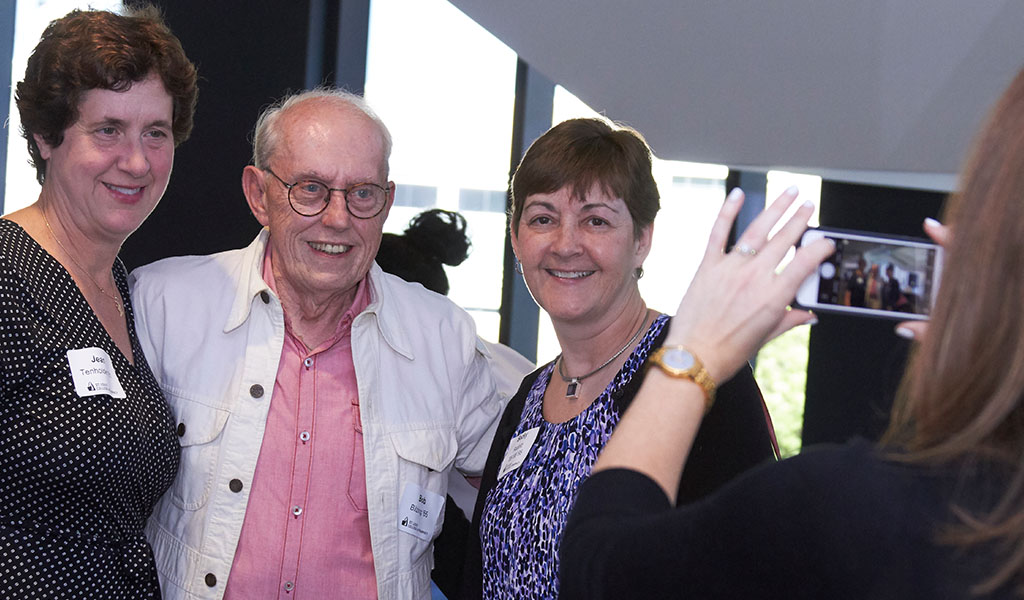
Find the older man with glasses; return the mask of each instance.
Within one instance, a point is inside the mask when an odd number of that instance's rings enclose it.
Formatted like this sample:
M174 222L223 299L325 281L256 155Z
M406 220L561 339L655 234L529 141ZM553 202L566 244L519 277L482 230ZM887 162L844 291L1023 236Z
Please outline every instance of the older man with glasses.
M179 478L155 510L147 531L155 552L165 598L428 598L432 540L440 531L449 470L479 475L506 395L497 391L487 357L469 316L445 298L383 273L374 261L396 186L387 180L391 135L360 97L323 88L291 96L266 110L255 126L253 165L245 167L241 181L249 206L264 229L249 247L209 256L165 259L134 272L133 299L142 346L176 416L182 451Z

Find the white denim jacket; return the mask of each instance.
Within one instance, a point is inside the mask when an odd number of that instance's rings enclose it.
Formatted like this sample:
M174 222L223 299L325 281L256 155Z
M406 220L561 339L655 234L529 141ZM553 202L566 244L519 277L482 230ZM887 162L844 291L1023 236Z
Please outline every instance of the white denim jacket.
M273 391L285 330L281 303L262 279L262 263L269 234L265 228L249 247L212 255L165 259L132 272L132 298L142 347L176 417L182 450L179 473L172 486L155 508L145 531L153 547L165 600L222 599L238 542ZM448 299L386 274L374 263L369 274L371 303L352 323L352 353L361 405L369 524L379 599L428 599L432 564L431 543L399 530L399 502L407 482L444 496L451 468L471 476L481 474L494 430L509 394L497 393L484 344L478 340L472 319ZM439 534L443 518L437 514L433 535Z

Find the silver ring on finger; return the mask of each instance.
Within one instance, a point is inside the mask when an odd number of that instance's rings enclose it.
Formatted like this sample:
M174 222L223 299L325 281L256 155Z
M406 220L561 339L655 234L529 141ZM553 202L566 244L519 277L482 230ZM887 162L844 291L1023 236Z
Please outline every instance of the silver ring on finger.
M744 243L740 243L734 246L734 251L743 256L754 257L758 252L757 250Z

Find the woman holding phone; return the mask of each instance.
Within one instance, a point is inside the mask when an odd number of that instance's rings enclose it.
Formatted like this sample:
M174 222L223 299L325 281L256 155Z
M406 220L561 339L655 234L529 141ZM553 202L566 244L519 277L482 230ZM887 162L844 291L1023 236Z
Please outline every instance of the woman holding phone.
M900 325L901 332L923 334L921 346L913 357L882 445L860 443L810 450L778 464L756 469L704 500L673 511L676 486L696 430L712 397L692 379L701 371L713 382L729 377L766 339L812 318L806 313L784 309L799 285L833 249L825 239L799 249L793 262L776 276L778 263L800 234L812 210L804 207L773 239L767 234L791 198L764 212L739 240L758 251L753 257L722 253L725 237L739 204L727 203L717 223L704 260L673 321L666 343L683 348L696 366L673 373L653 369L594 468L594 474L582 487L562 543L562 597L579 598L1019 598L1024 594L1024 314L1019 307L1024 288L1024 70L1000 99L977 141L956 193L951 196L944 215L953 232L947 246L943 280L927 332L921 323ZM939 242L944 232L931 221L925 227Z

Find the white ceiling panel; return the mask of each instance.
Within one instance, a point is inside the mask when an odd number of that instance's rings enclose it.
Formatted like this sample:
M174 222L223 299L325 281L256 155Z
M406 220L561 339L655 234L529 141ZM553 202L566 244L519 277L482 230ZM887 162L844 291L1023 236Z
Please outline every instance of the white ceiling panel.
M958 169L973 134L995 97L1024 63L1024 47L1020 33L1024 20L1024 3L1017 0L856 0L794 0L785 2L661 0L627 2L608 0L451 0L454 4L516 51L526 61L596 109L643 132L659 157L765 168L789 168L841 177L844 170L899 179L905 172L924 179L930 174L951 174Z

